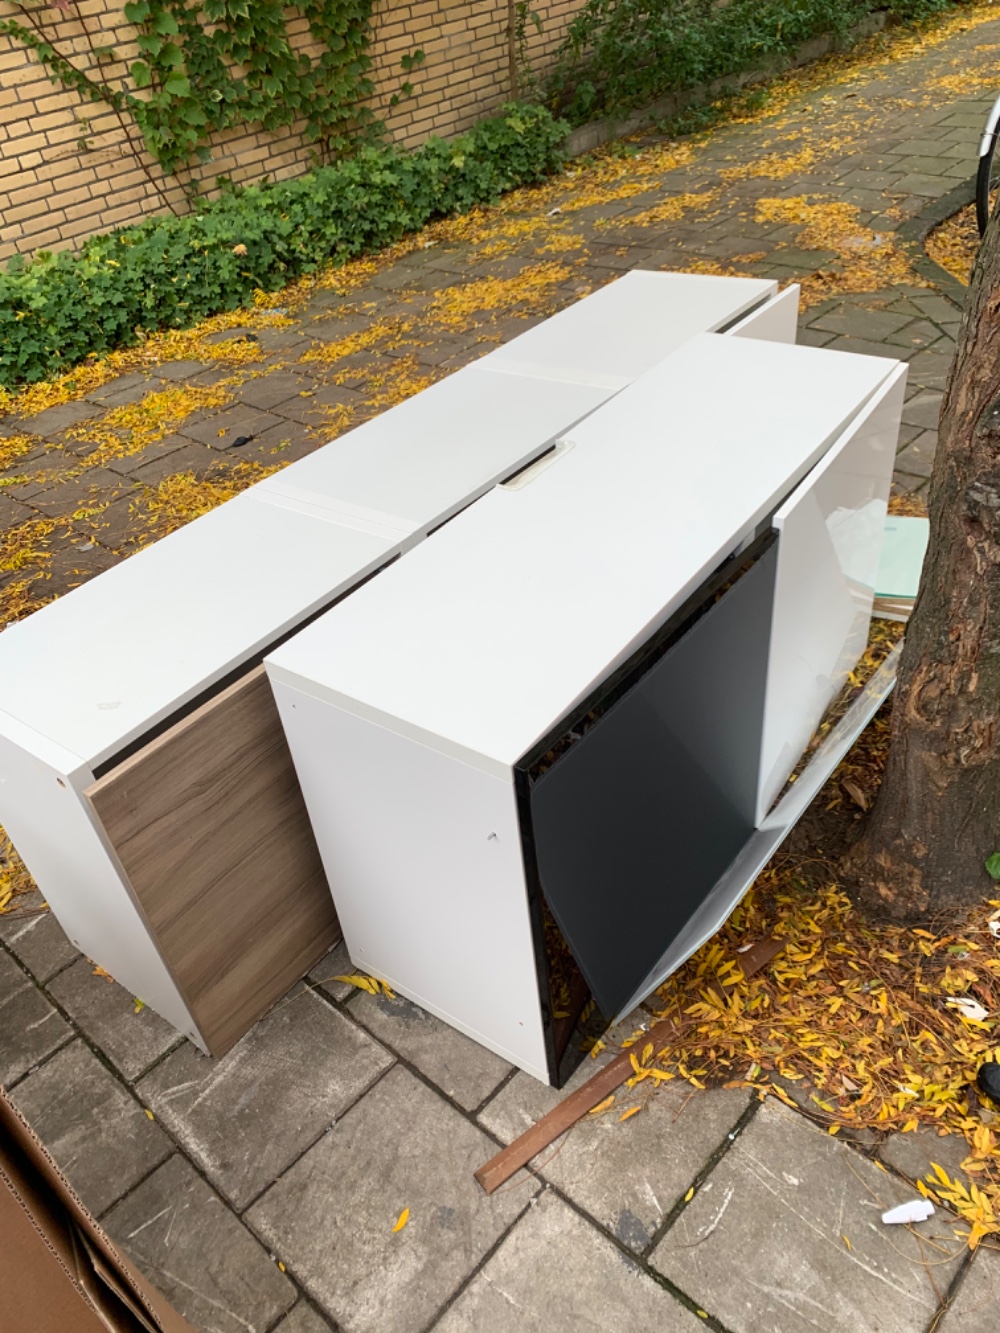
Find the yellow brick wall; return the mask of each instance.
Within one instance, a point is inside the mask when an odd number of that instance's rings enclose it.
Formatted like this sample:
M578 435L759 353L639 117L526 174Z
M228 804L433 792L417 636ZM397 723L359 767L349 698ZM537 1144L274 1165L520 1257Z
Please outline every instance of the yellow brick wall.
M52 82L36 58L15 39L0 35L0 258L78 245L87 235L171 209L180 213L189 210L191 183L209 191L218 175L240 182L294 177L310 169L316 150L294 125L270 134L254 127L230 130L212 140L213 160L176 176L165 173L143 146L141 135L131 118ZM505 0L414 0L413 4L379 0L373 22L373 108L397 143L414 148L432 134L457 134L509 98ZM121 85L138 51L122 10L124 0L75 0L70 11L47 7L29 10L0 0L0 15L34 27L83 70L100 69L106 81ZM541 34L529 24L529 58L534 69L543 73L583 0L533 0L543 24ZM288 25L296 46L310 52L308 24L293 17ZM120 60L95 66L91 46L113 45ZM409 75L401 69L401 56L422 49L427 59ZM415 91L392 108L389 101L407 78Z

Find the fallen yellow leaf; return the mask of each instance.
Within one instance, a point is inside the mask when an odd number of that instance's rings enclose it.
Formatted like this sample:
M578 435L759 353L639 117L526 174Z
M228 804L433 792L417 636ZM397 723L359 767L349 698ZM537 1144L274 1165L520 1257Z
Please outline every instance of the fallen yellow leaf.
M638 1106L634 1106L624 1111L619 1118L619 1123L629 1118L638 1112L641 1108Z
M410 1212L409 1208L404 1208L393 1228L393 1232L396 1233L402 1230L406 1225L408 1221Z
M590 1110L589 1114L594 1115L598 1114L610 1108L615 1100L615 1095L611 1094L601 1102Z

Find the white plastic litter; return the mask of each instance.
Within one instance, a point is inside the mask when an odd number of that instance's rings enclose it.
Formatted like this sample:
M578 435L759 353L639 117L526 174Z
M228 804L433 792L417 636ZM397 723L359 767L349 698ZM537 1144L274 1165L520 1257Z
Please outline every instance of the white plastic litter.
M960 1011L961 1016L972 1021L985 1021L989 1015L988 1011L976 1001L968 997L947 997L947 1003Z
M918 1198L895 1207L883 1213L881 1219L884 1224L906 1224L918 1222L925 1220L934 1214L935 1209L931 1201L923 1198Z

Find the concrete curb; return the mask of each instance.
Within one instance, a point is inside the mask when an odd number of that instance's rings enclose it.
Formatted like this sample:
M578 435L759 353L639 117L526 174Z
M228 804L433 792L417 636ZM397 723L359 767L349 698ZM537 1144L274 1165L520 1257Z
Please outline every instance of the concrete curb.
M968 288L953 275L929 257L925 249L926 238L935 227L975 200L975 179L971 178L955 187L946 194L932 201L914 217L902 224L895 233L908 253L914 268L959 309L963 309Z
M621 118L609 117L577 127L568 135L565 151L569 157L577 157L613 140L648 129L660 121L675 117L690 106L710 101L727 92L738 91L765 81L784 71L811 63L842 47L834 36L821 36L804 43L791 57L766 64L754 70L668 95L641 109ZM868 16L851 31L848 38L848 46L887 27L888 16L884 11Z

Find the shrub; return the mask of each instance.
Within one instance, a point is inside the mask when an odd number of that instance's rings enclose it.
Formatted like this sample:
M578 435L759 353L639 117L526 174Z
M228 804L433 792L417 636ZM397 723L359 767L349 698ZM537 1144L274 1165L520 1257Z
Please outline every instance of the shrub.
M904 21L915 21L957 4L962 0L731 0L721 5L718 0L589 0L573 21L548 90L555 104L562 105L569 120L576 125L601 114L643 106L666 94L732 76L790 54L805 41L826 34L843 37L868 13L885 9Z
M147 330L190 327L207 316L248 304L256 290L275 291L299 276L383 247L431 221L496 199L506 189L540 180L561 163L566 127L542 107L513 104L449 143L434 138L412 153L389 147L366 147L351 157L291 181L232 190L184 217L158 216L140 224L89 238L78 253L39 254L33 259L14 258L0 275L0 382L8 389L71 367L91 352L100 353L135 342Z

